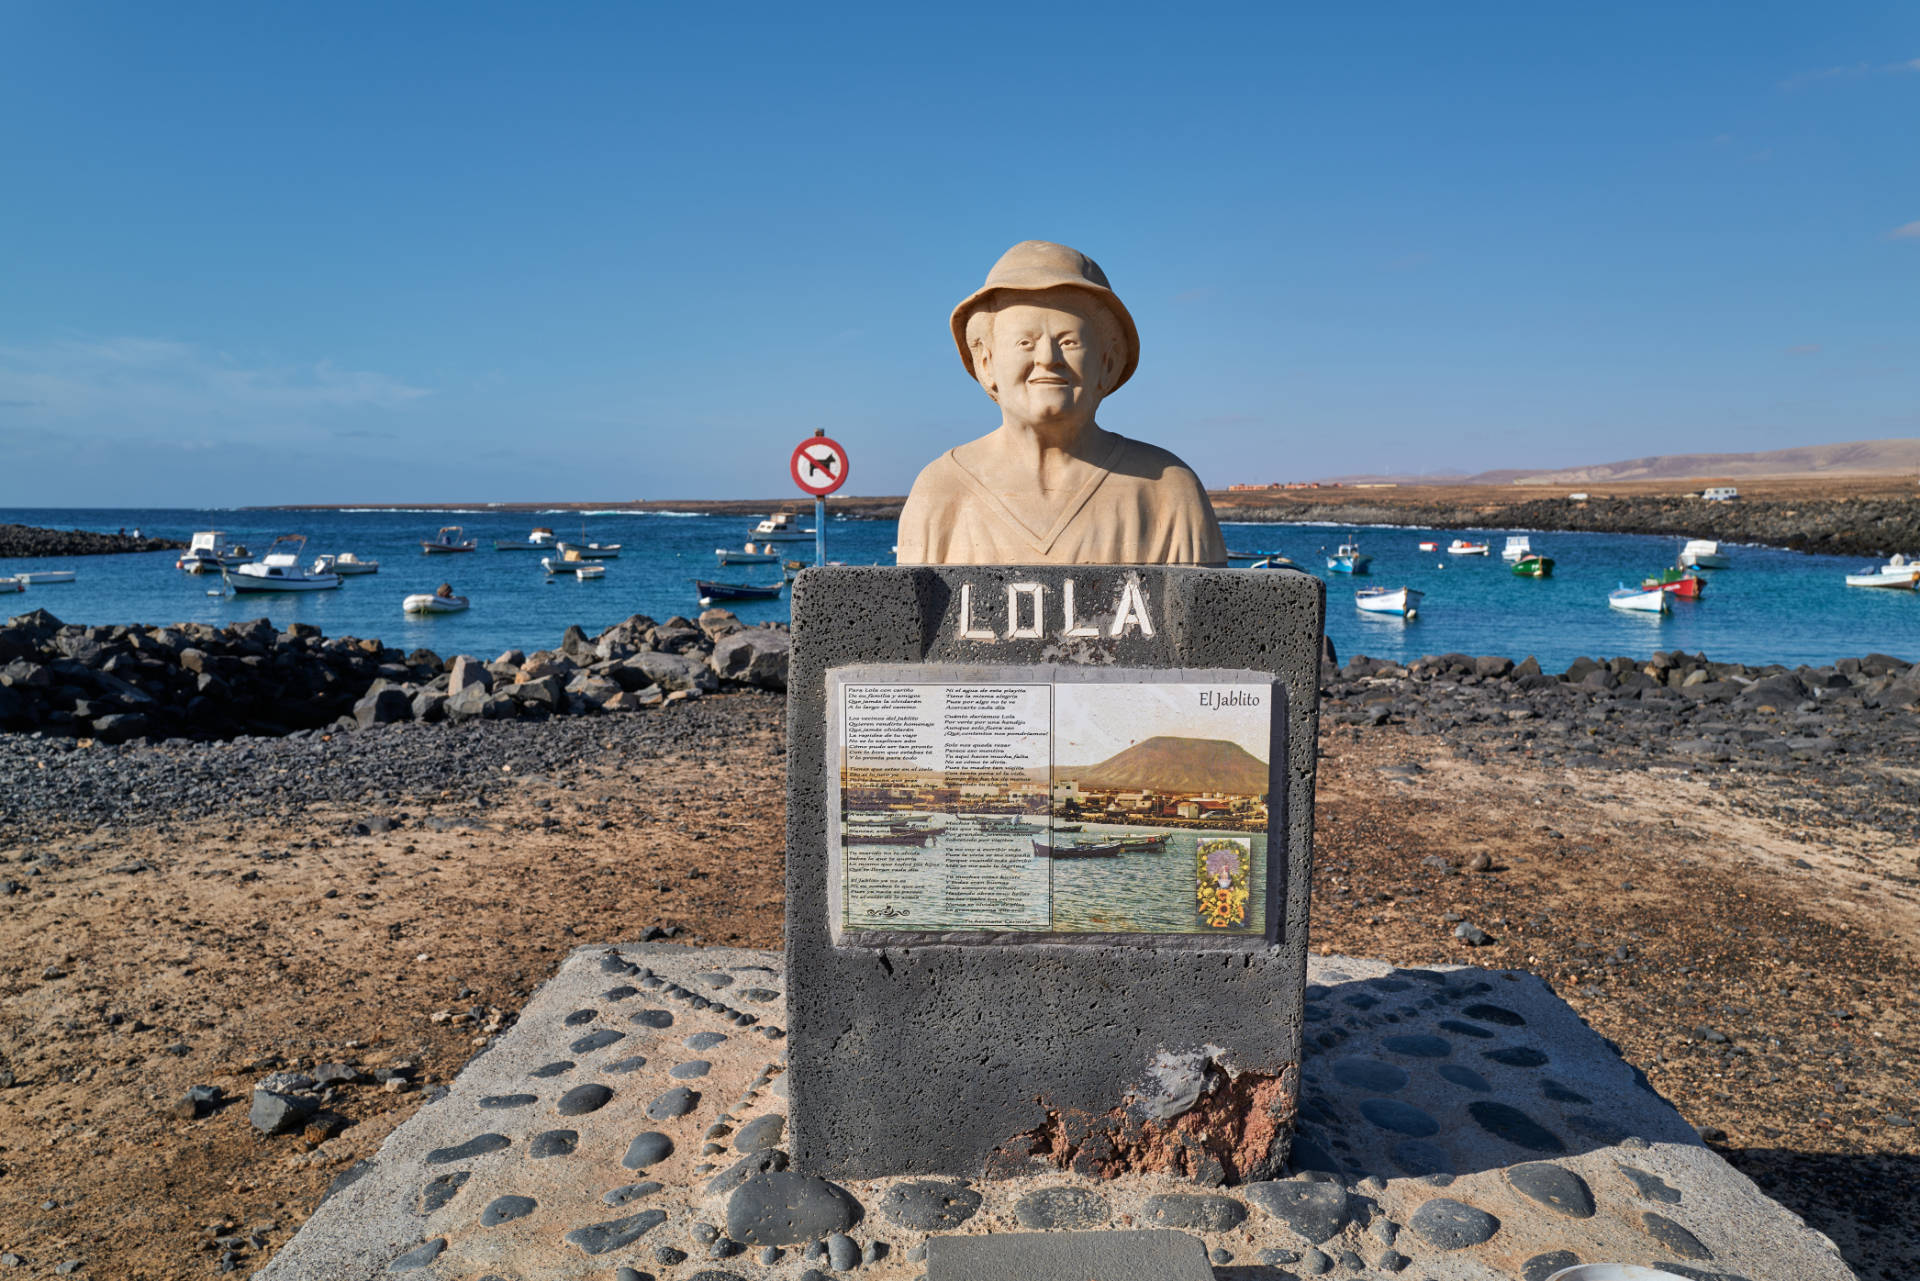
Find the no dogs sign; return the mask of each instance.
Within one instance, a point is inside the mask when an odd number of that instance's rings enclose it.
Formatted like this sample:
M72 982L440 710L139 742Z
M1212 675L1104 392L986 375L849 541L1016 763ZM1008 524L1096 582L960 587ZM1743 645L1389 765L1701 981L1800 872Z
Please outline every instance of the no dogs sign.
M790 472L796 484L804 491L817 497L823 497L837 490L845 481L849 465L847 453L843 446L822 433L804 439L794 450L790 462Z

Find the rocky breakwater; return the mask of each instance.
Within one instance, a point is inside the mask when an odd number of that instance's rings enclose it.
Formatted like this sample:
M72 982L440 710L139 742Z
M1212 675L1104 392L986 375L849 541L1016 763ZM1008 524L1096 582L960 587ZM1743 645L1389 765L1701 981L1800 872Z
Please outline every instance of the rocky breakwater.
M1443 734L1469 759L1491 760L1507 753L1580 765L1718 765L1796 771L1846 758L1920 758L1920 666L1880 653L1818 667L1750 666L1675 651L1654 653L1651 658L1576 659L1564 672L1548 673L1535 660L1459 654L1427 656L1405 666L1363 656L1324 670L1323 716L1331 725L1404 725L1415 733Z
M265 618L218 628L205 624L93 627L67 625L43 610L17 617L0 627L0 729L119 743L134 739L216 739L354 729L403 721L524 720L629 712L731 688L785 689L790 635L782 625L747 628L731 612L715 609L690 620L677 616L660 623L638 614L592 638L571 626L555 650L506 652L489 662L464 654L445 659L428 649L401 652L372 639L324 636L317 627L295 623L280 631Z
M1492 490L1488 501L1468 503L1397 502L1376 497L1284 503L1246 499L1240 495L1215 495L1216 510L1221 520L1390 525L1463 530L1516 529L1656 535L1769 545L1813 553L1872 556L1920 550L1920 500L1899 498L1713 502L1677 496L1599 497L1580 502L1559 498L1503 503Z
M0 558L65 556L131 553L184 549L186 544L170 539L101 533L81 530L58 530L15 524L0 524Z

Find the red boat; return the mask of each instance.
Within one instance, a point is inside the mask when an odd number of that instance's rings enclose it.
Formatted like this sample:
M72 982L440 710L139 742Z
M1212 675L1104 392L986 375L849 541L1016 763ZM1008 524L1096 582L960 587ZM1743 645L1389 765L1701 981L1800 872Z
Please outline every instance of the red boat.
M1641 585L1644 590L1660 589L1676 597L1696 599L1702 596L1706 580L1690 570L1675 567L1664 570L1661 574L1644 579Z

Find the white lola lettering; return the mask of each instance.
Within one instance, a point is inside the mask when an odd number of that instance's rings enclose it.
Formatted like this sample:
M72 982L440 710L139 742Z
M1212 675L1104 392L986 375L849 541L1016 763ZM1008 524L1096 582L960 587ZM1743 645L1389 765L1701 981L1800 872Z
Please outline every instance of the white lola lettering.
M1004 628L997 632L990 618L976 622L973 583L960 584L957 639L980 642L1041 639L1047 636L1047 585L1034 582L1008 583L1006 589ZM1129 576L1120 585L1106 635L1116 640L1135 630L1148 639L1156 635L1147 596L1137 577ZM1076 583L1069 577L1060 583L1060 627L1055 635L1061 640L1094 638L1102 634L1102 627L1079 619Z

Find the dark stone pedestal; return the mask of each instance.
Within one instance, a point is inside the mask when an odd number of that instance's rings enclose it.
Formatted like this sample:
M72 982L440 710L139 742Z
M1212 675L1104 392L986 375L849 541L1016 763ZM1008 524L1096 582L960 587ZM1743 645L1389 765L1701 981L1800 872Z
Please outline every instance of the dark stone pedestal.
M1056 1167L1091 1174L1153 1169L1215 1184L1271 1176L1285 1157L1297 1104L1324 587L1301 572L1152 567L997 567L831 568L806 570L794 586L789 718L787 941L792 1157L798 1170L849 1179L913 1173L1005 1177ZM937 940L836 946L830 928L829 823L837 823L837 762L828 760L828 669L877 663L1228 670L1269 675L1285 696L1284 759L1275 759L1267 872L1275 887L1264 938L1163 935Z

